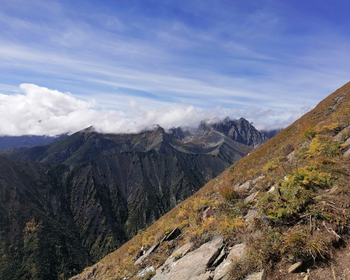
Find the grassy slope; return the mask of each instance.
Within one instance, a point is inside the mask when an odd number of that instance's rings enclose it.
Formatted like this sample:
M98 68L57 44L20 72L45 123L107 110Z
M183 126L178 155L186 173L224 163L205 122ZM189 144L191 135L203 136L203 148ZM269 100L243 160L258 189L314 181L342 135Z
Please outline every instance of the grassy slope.
M134 266L131 259L141 246L147 247L152 245L167 232L177 226L181 229L183 234L175 243L163 243L161 248L144 265L160 266L172 251L174 247L191 240L198 246L218 234L223 235L229 244L244 242L248 243L248 255L237 268L233 277L237 278L264 267L269 269L269 274L273 275L274 267L281 263L301 260L307 265L312 262L323 261L330 258L335 247L339 246L347 237L348 229L350 201L348 179L350 167L349 160L343 159L341 141L335 142L331 138L345 127L350 125L350 82L325 99L314 109L285 129L272 139L232 166L215 179L211 181L193 196L179 205L145 230L94 266L85 270L81 276L100 277L107 279L118 279L122 277L135 275L139 268ZM249 209L256 209L259 214L248 226L242 218ZM261 176L247 192L237 191L236 186ZM260 192L256 200L251 202L244 202L243 198L256 191ZM287 155L294 151L295 157L291 160L287 160ZM276 189L271 195L265 192L275 185ZM203 218L204 209L209 209L209 217Z

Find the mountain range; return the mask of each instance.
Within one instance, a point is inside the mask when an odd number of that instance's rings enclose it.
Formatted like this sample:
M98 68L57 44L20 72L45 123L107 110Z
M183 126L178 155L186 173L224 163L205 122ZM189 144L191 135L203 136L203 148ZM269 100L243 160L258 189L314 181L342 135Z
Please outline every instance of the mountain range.
M233 163L242 158L268 139L266 135L258 131L245 119L231 120L227 118L220 122L202 122L197 129L176 128L166 131L158 125L136 134L103 134L90 127L47 145L13 148L0 151L0 257L0 279L66 279L119 247L136 234L139 230L144 229L199 189L207 182L218 175Z

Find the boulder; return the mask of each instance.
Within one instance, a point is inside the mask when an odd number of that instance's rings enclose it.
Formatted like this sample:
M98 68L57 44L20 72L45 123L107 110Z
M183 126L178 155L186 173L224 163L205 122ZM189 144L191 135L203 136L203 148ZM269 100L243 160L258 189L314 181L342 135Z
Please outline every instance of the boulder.
M220 253L220 252L223 247L223 237L216 237L211 241L204 244L197 249L187 254L183 257L173 262L169 262L166 267L162 266L162 269L157 270L157 274L151 280L188 280L192 279L203 280L210 279L210 273L205 270L210 266ZM176 253L175 251L173 255Z
M214 274L213 280L229 280L230 278L230 272L234 269L235 263L238 260L243 258L246 252L246 245L245 243L241 243L234 246L233 246L228 255L226 259L215 269Z

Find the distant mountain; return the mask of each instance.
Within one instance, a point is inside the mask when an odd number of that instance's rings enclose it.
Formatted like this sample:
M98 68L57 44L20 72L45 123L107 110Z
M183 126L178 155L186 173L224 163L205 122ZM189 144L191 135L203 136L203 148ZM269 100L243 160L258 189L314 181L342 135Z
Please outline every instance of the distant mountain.
M252 146L261 144L265 138L256 131L248 122L241 119L237 121L226 121L216 125L203 123L196 129L175 128L167 132L159 126L134 134L100 134L90 127L58 141L44 146L14 148L1 151L0 162L0 242L0 256L7 256L0 259L0 279L65 279L119 247L142 229L146 227L194 193L211 179L215 177L232 164L253 150Z
M11 148L24 147L29 147L42 145L46 145L62 139L68 136L67 134L63 134L61 135L56 137L44 136L28 135L18 136L0 136L0 150L3 150Z
M228 137L232 140L246 145L256 147L265 142L270 138L266 135L260 132L249 122L245 119L241 118L237 120L232 120L228 117L221 121L213 123L209 123L204 121L200 124L198 131L204 131L213 130L221 133Z
M227 117L224 121L215 123L202 122L197 129L191 129L175 128L167 132L161 127L157 125L152 129L133 134L106 134L98 133L91 127L78 132L57 142L44 146L15 148L4 151L0 151L1 154L15 160L40 162L54 164L67 163L65 164L80 163L92 159L100 155L110 155L115 153L132 152L153 152L170 153L211 154L227 159L227 162L231 164L252 150L251 147L255 147L268 140L267 136L256 130L249 122L242 118L238 120L229 120ZM229 157L220 152L220 145L228 145L231 149Z

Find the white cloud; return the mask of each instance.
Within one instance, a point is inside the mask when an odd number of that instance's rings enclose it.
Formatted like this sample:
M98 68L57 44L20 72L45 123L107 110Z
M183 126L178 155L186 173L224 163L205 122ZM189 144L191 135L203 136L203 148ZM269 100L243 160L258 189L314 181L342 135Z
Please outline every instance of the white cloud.
M12 95L0 94L0 117L2 121L0 125L0 135L56 135L67 132L71 133L93 125L97 131L109 133L137 132L153 125L158 124L166 129L179 126L197 126L200 121L205 119L230 117L235 118L245 117L259 128L264 128L272 124L277 127L290 121L290 117L270 109L266 110L260 108L236 109L225 110L218 108L204 109L172 103L158 103L157 107L141 106L142 99L129 100L119 104L123 107L123 111L101 109L95 100L84 101L69 94L32 84L20 84L19 92Z

